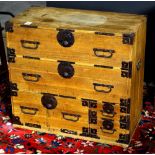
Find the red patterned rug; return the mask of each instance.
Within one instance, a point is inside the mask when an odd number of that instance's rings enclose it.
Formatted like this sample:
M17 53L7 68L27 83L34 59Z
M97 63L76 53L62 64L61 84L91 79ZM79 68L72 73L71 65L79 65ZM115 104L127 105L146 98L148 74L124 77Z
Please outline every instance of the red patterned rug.
M60 154L90 154L117 153L121 153L119 154L126 153L155 153L155 113L150 102L145 102L145 110L143 110L142 114L142 118L136 130L130 145L129 147L125 149L121 147L104 144L89 141L79 140L81 139L66 138L61 136L57 136L52 134L49 134L22 129L17 128L13 128L8 116L4 114L5 112L4 104L0 103L0 154L3 153L5 154L10 153L12 154L17 153L26 154L24 153L34 154L38 154L42 153L53 154L59 153Z

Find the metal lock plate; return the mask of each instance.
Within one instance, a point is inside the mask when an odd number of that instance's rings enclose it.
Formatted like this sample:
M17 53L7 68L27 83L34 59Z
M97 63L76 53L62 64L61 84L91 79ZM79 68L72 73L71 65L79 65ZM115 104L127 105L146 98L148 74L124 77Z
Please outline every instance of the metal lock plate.
M81 99L82 103L82 106L86 106L90 108L97 108L97 101L96 100L86 99Z
M74 73L74 68L70 62L60 62L60 64L58 66L58 72L61 77L65 78L69 78L73 77Z
M92 124L97 124L97 112L95 111L89 110L89 123Z
M64 47L69 47L73 45L74 43L74 37L73 33L69 30L60 30L57 35L57 40L60 45Z
M114 112L114 105L110 103L106 102L103 102L103 112L109 114L113 114Z
M49 94L44 94L41 99L41 101L44 107L48 109L55 109L57 105L57 101L55 97L53 95Z
M109 119L103 119L102 125L103 127L103 129L109 130L113 130L114 126L113 120Z

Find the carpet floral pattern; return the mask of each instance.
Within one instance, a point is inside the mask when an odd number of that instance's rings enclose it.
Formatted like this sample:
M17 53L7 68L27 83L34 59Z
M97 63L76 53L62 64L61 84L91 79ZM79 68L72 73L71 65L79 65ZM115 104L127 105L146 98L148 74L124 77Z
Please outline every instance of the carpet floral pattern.
M117 146L104 144L88 141L66 137L54 135L55 134L50 134L23 129L13 127L9 117L4 106L8 103L0 103L0 154L13 154L18 153L23 154L27 153L32 154L58 154L56 153L63 154L90 154L117 153L139 153L137 154L144 153L155 153L155 118L154 103L155 101L144 98L144 109L142 112L142 117L138 127L135 132L129 147L124 148Z

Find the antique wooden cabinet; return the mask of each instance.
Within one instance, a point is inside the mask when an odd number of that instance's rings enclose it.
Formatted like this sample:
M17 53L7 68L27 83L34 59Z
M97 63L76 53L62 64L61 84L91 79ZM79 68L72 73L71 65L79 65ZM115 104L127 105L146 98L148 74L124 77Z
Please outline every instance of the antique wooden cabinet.
M145 32L146 34L146 17L139 15L113 13L109 12L90 11L52 8L33 7L20 14L10 21L6 22L5 28L7 35L7 46L12 104L14 126L37 130L99 142L125 146L129 143L141 115L144 66Z

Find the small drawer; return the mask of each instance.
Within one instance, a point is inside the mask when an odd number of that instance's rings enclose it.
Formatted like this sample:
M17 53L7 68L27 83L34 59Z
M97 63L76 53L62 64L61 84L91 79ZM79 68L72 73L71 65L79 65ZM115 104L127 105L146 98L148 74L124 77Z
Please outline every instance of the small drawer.
M14 114L20 114L40 116L44 116L51 117L55 119L65 119L63 120L71 119L76 122L77 121L88 122L88 108L83 106L81 100L76 99L68 96L59 95L44 93L45 94L41 94L26 92L18 91L18 92L17 96L13 96L12 98L13 110ZM27 98L27 100L24 99Z

